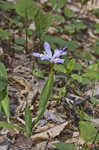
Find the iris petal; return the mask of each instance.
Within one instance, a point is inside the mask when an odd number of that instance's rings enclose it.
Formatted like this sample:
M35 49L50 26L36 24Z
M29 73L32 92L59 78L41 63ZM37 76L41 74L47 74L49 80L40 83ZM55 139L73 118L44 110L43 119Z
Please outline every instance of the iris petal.
M50 60L48 56L43 55L39 57L42 59L40 60Z
M39 53L34 52L33 51L32 56L39 57L40 57L41 54Z
M57 58L55 59L51 60L55 63L64 63L64 59Z
M44 42L44 50L45 48L44 54L50 57L52 57L52 54L50 46L48 42Z
M55 58L60 57L61 53L59 49L55 49L54 52L53 58Z
M66 55L68 53L66 51L67 47L64 47L61 51L60 49L61 56Z

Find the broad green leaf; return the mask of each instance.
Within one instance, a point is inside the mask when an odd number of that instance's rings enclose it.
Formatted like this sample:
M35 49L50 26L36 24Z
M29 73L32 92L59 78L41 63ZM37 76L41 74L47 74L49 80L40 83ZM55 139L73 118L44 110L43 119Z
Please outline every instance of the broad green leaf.
M34 19L35 16L38 10L38 8L36 4L33 0L17 0L16 3L16 7L15 5L16 11L21 17L27 18L26 19L28 18L29 19Z
M75 32L75 26L72 24L71 24L64 26L64 29L67 33L72 34Z
M93 97L90 99L91 103L92 103L96 105L99 104L99 99L98 99L94 97Z
M47 29L51 26L52 22L52 17L51 13L48 13L44 14L40 11L38 11L37 15L35 17L34 22L35 20L36 32L39 38L40 37L44 35L42 34L44 34L49 30Z
M4 0L0 0L0 9L7 10L14 9L15 7L16 6L12 3L3 1Z
M64 8L65 3L66 5L67 0L50 0L52 6L55 11L58 9L62 8L63 6Z
M98 54L99 56L99 40L96 40L95 45L94 43L93 47L91 47L92 50L96 52L96 54Z
M95 29L96 29L96 33L99 33L99 24L98 23L94 25Z
M80 75L76 74L72 74L71 77L75 80L76 80L81 83L83 79L82 78Z
M84 57L84 59L91 60L92 58L92 54L87 51L83 51L82 53L82 57Z
M12 34L2 29L0 29L0 38L9 38L11 35Z
M66 73L66 71L64 67L64 65L59 65L55 64L54 66L54 70L57 70L55 71Z
M56 16L55 15L55 19L57 22L64 23L65 21L64 17L60 15Z
M76 30L83 30L87 28L87 24L86 26L83 22L76 22L75 26Z
M75 15L73 11L70 9L66 8L65 7L64 12L65 17L70 17L70 18L74 16Z
M83 77L88 78L90 80L99 80L99 71L94 71L90 69L91 70L88 70L85 74L84 72Z
M15 41L16 44L23 45L25 44L25 40L22 38L16 38Z
M95 138L97 131L97 130L91 122L85 121L80 121L79 124L80 133L80 137L87 142L93 142L93 141ZM99 141L99 133L96 139L96 141Z
M11 128L15 130L24 130L24 129L17 125L14 125L14 124L1 121L0 122L0 127L7 128Z
M45 79L45 78L41 71L39 70L41 69L34 69L32 72L32 74L39 78L44 79Z
M92 12L97 15L99 15L99 8L95 8L97 9L93 9Z
M73 70L81 70L82 69L82 65L79 63L75 62L75 64Z
M23 23L17 20L10 18L9 19L10 23L15 25L19 27L19 28L23 28L24 24L23 26Z
M98 71L99 64L97 63L90 65L83 71L86 72L91 70L94 71Z
M71 73L73 69L75 64L75 60L73 59L72 59L68 62L67 63L65 67L67 74Z
M20 51L24 49L24 47L19 45L14 45L13 47L16 51Z
M32 117L30 111L29 105L27 103L25 111L25 130L26 134L25 132L26 136L30 136L32 131Z
M53 87L53 81L54 73L52 69L49 75L49 77L45 84L40 96L39 108L37 118L34 120L33 125L34 126L42 117L47 106L48 101L51 95Z
M1 61L0 63L0 77L7 79L7 74L5 66Z
M55 145L57 149L62 150L77 150L77 148L75 144L69 143L59 142L61 143L57 143L53 144Z

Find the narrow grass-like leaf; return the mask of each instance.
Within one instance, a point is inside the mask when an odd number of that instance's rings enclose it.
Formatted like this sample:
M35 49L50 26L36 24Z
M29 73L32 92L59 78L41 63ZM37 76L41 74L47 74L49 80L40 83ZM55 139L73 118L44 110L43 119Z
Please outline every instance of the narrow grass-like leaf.
M48 80L46 82L44 87L40 96L39 108L37 118L34 120L33 125L34 126L41 118L42 117L47 106L48 101L51 95L53 87L53 81L54 73L52 69L51 72L50 72Z
M57 149L62 150L77 150L77 148L75 144L69 143L59 142L61 143L57 143L53 144L55 145Z
M16 3L16 7L15 5L16 9L16 12L22 17L26 18L26 12L29 19L34 19L34 17L36 14L38 10L38 8L35 2L31 0L18 0Z
M9 128L11 128L15 130L23 130L25 129L17 125L14 125L14 124L1 121L0 122L0 127Z
M52 23L52 17L50 13L43 14L41 11L38 11L37 16L36 14L35 18L36 32L39 38L40 36L41 38L42 34L45 34L48 30L49 26L50 27Z
M26 136L30 136L31 135L32 127L32 117L30 113L30 109L28 104L26 105L25 114L25 130L26 134L25 132Z
M9 108L9 103L8 94L7 81L7 74L6 69L3 63L0 62L0 80L1 78L0 83L3 83L1 84L0 85L0 97L3 99L0 99L1 101L1 106L2 106L6 116L7 116L7 120L9 120L10 115Z

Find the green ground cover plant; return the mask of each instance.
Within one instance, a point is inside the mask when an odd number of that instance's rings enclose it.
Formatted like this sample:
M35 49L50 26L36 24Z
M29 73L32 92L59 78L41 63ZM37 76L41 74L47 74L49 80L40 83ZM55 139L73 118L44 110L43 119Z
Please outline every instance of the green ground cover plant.
M40 96L38 108L38 112L35 119L33 121L32 115L29 104L26 102L24 117L25 123L24 127L18 124L11 123L10 118L10 109L8 93L8 82L7 71L5 66L1 60L0 63L0 115L1 119L4 113L8 122L0 121L0 127L11 128L15 130L18 130L23 133L27 137L31 137L32 131L37 123L41 120L48 105L48 103L51 98L51 96L57 100L54 106L61 105L61 99L67 96L68 92L68 88L70 88L79 96L84 96L83 88L77 88L80 87L85 87L92 83L95 84L92 88L92 94L88 101L93 105L93 109L99 103L98 98L94 97L94 93L96 82L99 82L99 62L98 58L99 52L99 40L97 39L90 45L87 51L83 44L89 42L87 36L78 38L79 36L91 30L97 35L99 34L99 23L93 23L89 25L82 19L77 16L73 10L65 7L67 4L67 0L61 0L49 1L49 6L51 10L43 11L47 6L40 7L36 1L32 0L19 0L15 4L7 2L0 1L0 9L5 12L14 11L16 19L11 18L7 15L6 18L9 22L9 27L14 26L18 29L21 34L25 33L25 39L21 37L17 37L8 30L0 26L0 37L1 41L5 41L6 45L10 51L13 51L13 56L16 51L25 51L26 55L30 54L33 58L34 64L36 63L46 65L50 68L48 72L47 81L43 73L43 69L39 68L33 68L32 74L38 78L45 80L45 84L41 93ZM75 103L71 109L75 110L76 114L79 118L77 129L80 133L80 137L86 142L82 147L82 150L91 150L86 143L91 142L93 147L99 140L98 130L95 126L91 121L93 117L89 115L85 112L83 107L76 108ZM70 143L61 142L54 144L58 150L77 150L77 145ZM39 46L38 51L33 49L32 53L28 46L28 39L33 36L35 39L39 39L40 46ZM64 81L64 85L59 89L57 93L53 94L54 82L56 78ZM56 24L56 31L55 35L49 34L49 28L51 27L55 28L54 21L59 23L58 27ZM35 31L29 29L29 25L30 21L35 23ZM80 1L81 5L81 9L87 4L88 0ZM58 36L64 33L72 40L65 39L60 36ZM0 59L4 56L11 54L5 51L3 54L0 54ZM99 11L95 9L90 13L98 15ZM56 15L57 11L63 9L62 13ZM83 61L84 59L87 63L86 62L84 66L79 60ZM94 56L95 61L93 61ZM92 63L90 63L91 59Z

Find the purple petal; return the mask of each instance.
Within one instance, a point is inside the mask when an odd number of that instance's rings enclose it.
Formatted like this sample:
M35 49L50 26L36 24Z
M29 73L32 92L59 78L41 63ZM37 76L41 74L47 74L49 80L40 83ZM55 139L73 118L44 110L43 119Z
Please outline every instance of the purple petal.
M64 47L61 51L60 49L61 56L66 55L68 53L65 51L67 48L68 47Z
M40 57L41 54L39 53L34 52L33 51L32 56L39 57Z
M45 48L44 54L50 57L52 57L52 54L50 46L48 42L44 42L44 50Z
M45 56L46 55L41 55L40 58L42 60L50 60L49 57Z
M54 52L53 59L56 58L60 57L61 55L61 51L59 49L55 49Z
M55 58L57 59L53 59L52 62L57 63L64 63L64 59Z

